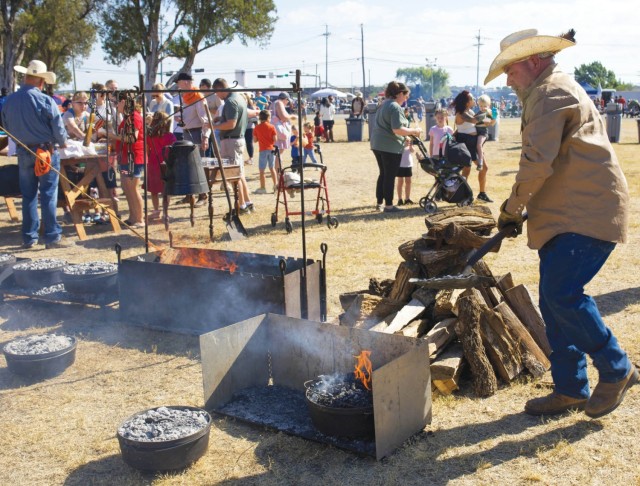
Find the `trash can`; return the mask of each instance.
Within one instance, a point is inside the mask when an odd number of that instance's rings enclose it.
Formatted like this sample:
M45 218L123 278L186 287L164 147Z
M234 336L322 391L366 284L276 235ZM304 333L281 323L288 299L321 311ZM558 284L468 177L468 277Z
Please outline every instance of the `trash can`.
M348 142L363 142L363 133L364 119L361 117L350 117L346 119L347 131L347 136Z
M606 124L607 134L611 143L618 143L620 139L622 112L621 105L613 102L606 105Z
M368 103L365 108L365 112L367 113L368 129L369 140L371 140L373 128L375 123L376 117L376 113L378 105L375 103Z
M437 103L435 102L424 102L424 112L426 127L425 136L425 140L428 141L430 140L429 133L430 128L436 125L435 114Z

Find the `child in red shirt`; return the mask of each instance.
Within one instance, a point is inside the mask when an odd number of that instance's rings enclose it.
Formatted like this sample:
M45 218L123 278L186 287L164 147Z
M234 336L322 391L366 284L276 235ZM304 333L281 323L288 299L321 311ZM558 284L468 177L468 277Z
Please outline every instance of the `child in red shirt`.
M274 193L277 188L275 166L274 145L277 139L277 135L275 127L269 122L271 114L266 110L261 110L259 114L259 123L254 129L254 141L259 143L259 163L260 187L254 192L257 194L266 194L266 181L265 172L268 166L272 179Z
M311 123L307 122L303 124L304 134L303 141L304 145L303 148L304 152L304 156L303 163L306 163L307 157L309 157L312 163L316 164L318 163L314 155L314 136L313 129Z
M159 199L159 194L164 193L164 184L161 173L161 163L163 160L163 151L166 146L171 145L176 141L176 136L171 132L173 120L169 118L165 112L159 111L154 113L149 130L148 145L148 156L147 171L145 179L146 188L151 195L153 210L148 220L157 220L160 218Z

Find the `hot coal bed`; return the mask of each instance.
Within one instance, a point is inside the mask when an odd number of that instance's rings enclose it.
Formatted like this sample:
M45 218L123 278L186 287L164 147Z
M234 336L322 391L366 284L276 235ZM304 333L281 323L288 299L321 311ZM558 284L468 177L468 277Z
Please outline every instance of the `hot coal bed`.
M325 260L319 261L269 255L194 248L173 247L121 260L119 264L120 307L123 320L154 329L198 335L264 313L275 313L321 321L326 320Z
M205 408L213 412L308 439L381 459L390 454L408 438L423 429L431 420L431 389L427 343L422 340L315 322L272 314L265 314L200 335ZM356 406L335 407L321 419L326 421L319 427L309 400L309 384L330 376L348 376L354 369L354 358L364 350L370 351L371 371L371 390L361 393L371 401L357 402ZM364 422L373 420L373 433L344 434L344 424L356 420ZM351 388L351 377L341 381L340 388ZM347 417L341 417L340 407L346 410Z

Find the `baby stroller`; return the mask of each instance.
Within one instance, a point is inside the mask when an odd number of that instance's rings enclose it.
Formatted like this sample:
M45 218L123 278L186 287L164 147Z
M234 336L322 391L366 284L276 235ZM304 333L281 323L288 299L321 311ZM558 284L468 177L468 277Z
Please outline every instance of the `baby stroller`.
M318 223L322 224L325 214L327 226L331 229L338 227L338 220L331 215L326 173L327 168L324 164L319 144L314 144L315 151L320 157L320 163L303 163L305 181L301 181L300 172L300 164L296 161L287 167L281 166L278 177L278 188L275 211L271 217L271 223L274 228L278 220L279 207L284 206L285 220L285 228L288 234L294 230L289 216L302 215L302 210L296 211L291 210L290 206L295 194L300 194L304 183L305 194L312 194L315 189L315 208L310 211L305 211L305 216L314 216ZM274 151L276 158L280 158L279 148L275 147Z
M465 157L461 157L461 160L454 162L449 161L446 157L429 157L428 153L423 143L417 137L412 137L412 144L419 149L418 161L422 169L435 178L435 182L426 195L419 200L419 205L423 208L426 213L434 213L438 208L436 201L443 201L461 206L471 205L474 199L472 190L465 178L459 174L465 166L470 166L471 162L471 156Z

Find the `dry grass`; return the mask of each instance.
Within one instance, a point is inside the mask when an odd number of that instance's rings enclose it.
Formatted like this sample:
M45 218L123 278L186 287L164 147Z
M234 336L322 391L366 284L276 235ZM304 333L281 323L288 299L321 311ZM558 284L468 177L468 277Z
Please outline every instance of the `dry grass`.
M131 414L153 406L176 404L202 405L201 372L196 338L148 331L125 325L114 312L13 299L0 305L0 343L26 334L60 330L80 337L76 363L61 376L31 385L0 367L0 483L5 484L127 485L350 484L640 484L637 410L640 406L638 388L631 390L620 410L597 421L578 413L552 420L532 418L521 413L524 400L547 392L526 380L500 390L495 396L481 401L465 394L434 400L433 423L381 463L283 434L254 428L219 417L214 418L209 449L206 455L185 472L146 477L123 464L115 435L118 425ZM328 267L329 315L333 321L340 312L338 294L367 287L369 277L392 278L399 262L398 245L425 232L424 215L417 206L390 217L373 212L376 165L366 143L323 144L333 214L341 221L335 231L308 220L306 236L308 258L320 258L319 244L329 244ZM636 121L624 119L622 142L614 145L632 189L630 243L619 246L588 290L595 296L605 318L636 363L640 354L640 339L636 329L640 292L637 276L640 261L639 150ZM300 218L294 217L295 233L286 235L282 218L275 229L269 223L275 200L271 194L255 196L258 212L242 218L252 237L242 242L228 242L220 218L215 219L216 242L209 242L206 210L198 210L196 228L190 228L185 208L172 209L175 244L294 256L302 256ZM103 259L114 261L113 243L120 242L127 257L144 252L142 241L125 232L117 238L104 227L87 228L91 238L71 250L20 250L19 225L8 223L7 212L0 213L0 250L33 257L62 256L73 262ZM491 167L489 193L497 201L489 205L495 213L508 192L517 166L519 121L502 120L499 142L488 144L488 161ZM496 275L510 271L536 295L537 255L526 248L525 237L507 241L500 253L486 259ZM432 182L429 177L416 168L412 200L421 198ZM150 228L153 244L167 245L168 236L158 224ZM250 186L256 188L256 166L249 168ZM217 214L224 211L223 199L217 193L215 203ZM338 139L346 139L344 123L337 123Z

